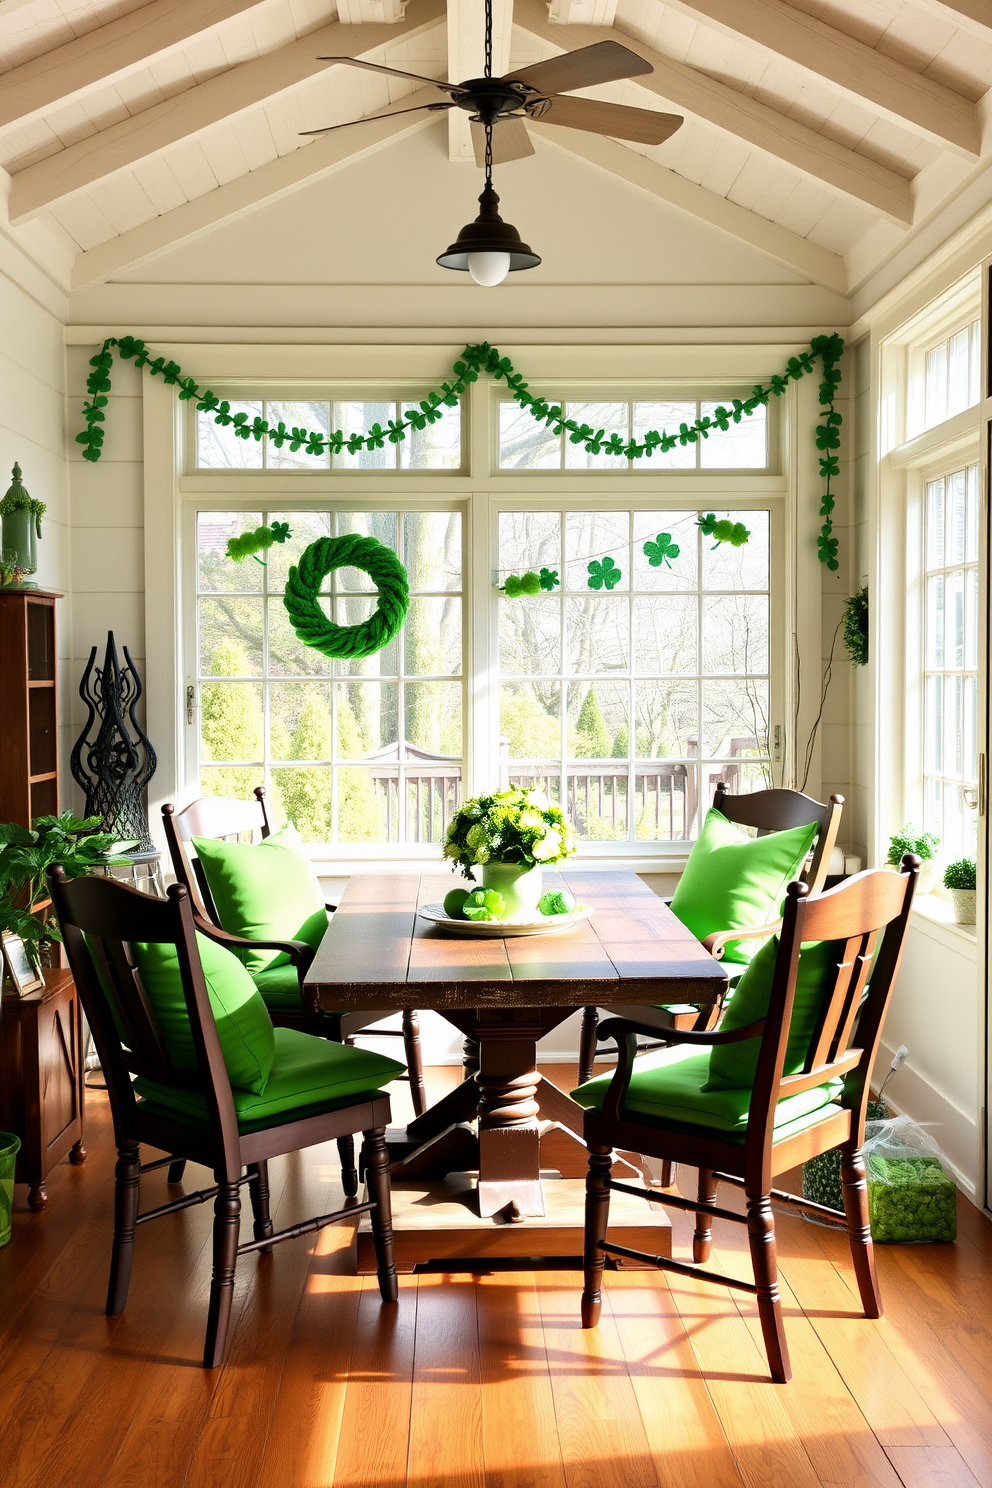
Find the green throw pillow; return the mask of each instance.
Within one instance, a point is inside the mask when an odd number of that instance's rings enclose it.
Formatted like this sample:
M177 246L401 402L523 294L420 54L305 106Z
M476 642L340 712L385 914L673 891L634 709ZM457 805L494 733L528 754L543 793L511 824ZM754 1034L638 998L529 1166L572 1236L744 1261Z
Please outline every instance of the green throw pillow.
M273 1064L275 1049L272 1023L267 1009L248 972L230 951L197 933L198 948L227 1072L232 1085L260 1094L264 1092ZM169 1056L176 1067L191 1071L196 1069L195 1054L175 945L164 943L134 943L132 947L141 979L161 1029Z
M801 947L791 1025L783 1068L785 1075L797 1073L803 1066L831 973L844 949L841 942L807 942ZM721 1032L743 1027L764 1017L768 1009L780 937L775 936L758 951L739 984L720 1024ZM752 1086L755 1075L761 1039L756 1038L713 1048L710 1058L709 1076L704 1090Z
M305 855L301 839L293 826L287 826L257 844L235 843L214 839L192 838L223 928L231 933L257 940L303 940L316 951L328 926L323 896L312 866ZM257 951L242 949L236 953L251 973L288 962L286 953L263 949Z
M798 876L818 830L815 823L752 839L713 807L708 811L701 834L694 844L670 905L673 911L700 941L717 931L758 928L779 918L786 886ZM740 963L750 961L757 944L752 941L730 941L724 949L724 960Z

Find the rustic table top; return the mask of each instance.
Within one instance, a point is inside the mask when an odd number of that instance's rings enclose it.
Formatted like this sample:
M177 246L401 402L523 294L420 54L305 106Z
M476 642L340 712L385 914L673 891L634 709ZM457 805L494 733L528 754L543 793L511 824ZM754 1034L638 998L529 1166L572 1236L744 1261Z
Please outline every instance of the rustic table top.
M305 989L318 1008L341 1010L418 1007L438 1010L492 1007L576 1007L588 1004L683 1002L703 1004L717 1000L726 988L726 973L651 889L632 871L573 871L562 874L577 899L593 906L593 917L562 935L476 939L451 935L418 916L417 905L441 901L454 882L449 872L355 875L351 879L306 978Z

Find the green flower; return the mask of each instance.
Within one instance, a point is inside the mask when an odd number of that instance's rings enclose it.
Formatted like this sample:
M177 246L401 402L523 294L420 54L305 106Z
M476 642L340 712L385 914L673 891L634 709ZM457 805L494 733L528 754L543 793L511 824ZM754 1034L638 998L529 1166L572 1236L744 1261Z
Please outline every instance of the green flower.
M505 905L502 895L497 891L490 889L479 889L470 894L463 904L462 911L467 918L474 921L491 921L498 920L505 914Z
M588 566L589 577L588 582L588 588L598 591L604 587L610 592L622 579L622 572L611 557L607 557L602 560L592 560Z
M643 551L649 562L650 566L657 567L665 564L670 567L674 559L678 558L680 551L680 547L672 542L670 533L659 533L655 541L649 541L644 544Z

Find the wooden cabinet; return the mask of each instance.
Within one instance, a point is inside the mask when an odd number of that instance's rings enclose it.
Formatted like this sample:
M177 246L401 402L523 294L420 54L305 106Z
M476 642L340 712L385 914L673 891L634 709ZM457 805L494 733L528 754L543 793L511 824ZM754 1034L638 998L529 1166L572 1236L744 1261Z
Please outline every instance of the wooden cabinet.
M0 590L0 697L3 701L3 746L0 752L0 821L13 821L29 827L35 817L59 811L58 719L56 677L55 601L62 596L52 591L18 588Z
M71 1163L83 1163L83 1070L80 1006L73 979L68 970L46 971L44 989L21 997L7 996L2 999L2 1037L0 1041L0 1128L19 1134L23 1145L17 1159L15 1181L30 1184L29 1206L41 1210L47 1201L45 1182L48 1172L68 1154Z

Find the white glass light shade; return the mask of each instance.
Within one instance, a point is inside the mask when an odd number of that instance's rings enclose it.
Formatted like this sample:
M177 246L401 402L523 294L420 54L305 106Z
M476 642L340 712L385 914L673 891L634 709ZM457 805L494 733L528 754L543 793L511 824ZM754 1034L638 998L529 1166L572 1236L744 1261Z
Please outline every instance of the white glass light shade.
M510 270L510 254L505 252L477 251L468 253L468 271L475 282L484 287L494 287L505 279Z

